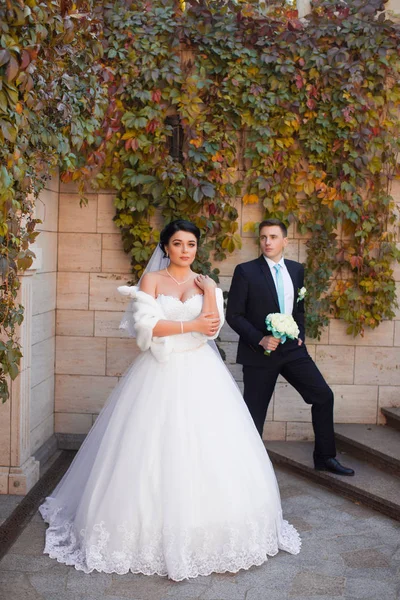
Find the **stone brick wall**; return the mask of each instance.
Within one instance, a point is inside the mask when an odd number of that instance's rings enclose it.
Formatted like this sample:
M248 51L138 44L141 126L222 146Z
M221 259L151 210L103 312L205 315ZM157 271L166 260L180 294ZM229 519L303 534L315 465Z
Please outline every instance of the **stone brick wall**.
M90 194L88 206L80 209L78 196L72 186L60 186L56 332L55 431L65 433L86 433L118 380L138 352L134 340L129 339L117 328L126 302L115 289L128 280L130 271L129 261L122 249L120 235L112 220L114 213L112 193ZM384 322L377 330L367 332L364 338L354 339L346 335L344 323L332 319L319 341L308 339L307 344L309 351L335 393L335 422L383 423L380 406L400 406L400 309L395 320ZM312 438L310 408L282 377L278 382L270 407L264 433L265 438L295 440ZM221 287L228 289L235 264L258 257L258 249L253 235L243 232L243 225L249 221L259 221L262 211L256 206L241 206L238 200L243 247L221 263L216 263L221 272ZM221 334L222 346L226 353L228 366L241 386L241 367L235 364L237 335L225 324ZM289 233L289 243L286 253L287 258L303 261L305 256L305 239L292 227ZM400 182L395 182L392 192L400 204ZM396 278L400 293L400 266L396 266Z
M36 268L32 283L33 290L32 305L32 327L31 331L32 349L31 384L30 419L30 443L32 455L54 433L54 374L55 352L55 324L58 226L59 183L58 177L54 175L48 182L36 203L36 217L43 221L36 228L41 232L32 248L36 255L36 260L32 266Z
M135 341L127 338L118 328L124 309L124 300L117 292L116 287L125 283L129 279L130 267L129 259L122 249L120 233L112 221L114 215L113 194L88 194L88 205L80 208L78 195L72 186L61 184L59 204L59 228L56 329L55 431L61 433L87 433L108 396L124 372L138 352Z
M39 478L39 460L43 459L55 448L54 431L54 389L56 288L59 188L58 175L49 181L36 203L35 216L43 222L37 227L41 233L32 249L37 256L30 268L21 275L17 301L23 305L25 310L23 323L16 330L22 353L19 376L10 385L10 395L6 403L0 403L0 494L26 494Z

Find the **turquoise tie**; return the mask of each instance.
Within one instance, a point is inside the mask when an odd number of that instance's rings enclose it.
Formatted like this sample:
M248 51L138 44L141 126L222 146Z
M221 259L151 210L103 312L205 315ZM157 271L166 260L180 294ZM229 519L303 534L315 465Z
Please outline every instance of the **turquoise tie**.
M283 313L285 312L284 294L284 290L283 277L281 271L281 265L277 263L274 267L276 274L277 289L280 312Z

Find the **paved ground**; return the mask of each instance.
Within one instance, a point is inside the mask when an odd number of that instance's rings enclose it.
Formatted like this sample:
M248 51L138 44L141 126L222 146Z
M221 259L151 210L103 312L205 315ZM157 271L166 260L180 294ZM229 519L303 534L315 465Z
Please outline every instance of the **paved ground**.
M340 597L349 600L395 600L400 598L400 524L375 512L344 499L307 480L279 469L277 473L280 486L285 517L297 527L302 536L303 544L300 555L294 556L281 552L261 566L233 575L213 575L179 583L172 582L165 578L133 575L110 575L94 572L88 575L56 562L43 553L45 525L38 512L0 564L0 600L253 600L333 600ZM0 519L5 517L17 500L12 498L4 501L0 495Z
M0 495L0 525L5 521L23 498L23 496L11 495Z

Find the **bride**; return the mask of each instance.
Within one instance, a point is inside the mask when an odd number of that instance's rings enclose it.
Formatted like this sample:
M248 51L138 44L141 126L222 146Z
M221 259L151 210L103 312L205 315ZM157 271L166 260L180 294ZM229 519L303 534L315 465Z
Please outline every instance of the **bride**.
M212 346L224 321L222 292L211 278L191 271L200 235L199 229L188 221L176 220L162 230L158 254L168 257L168 267L144 274L138 287L123 286L118 290L132 298L131 308L123 325L132 332L132 325L141 352L110 396L62 480L38 510L48 525L44 553L87 574L93 571L165 575L177 581L214 572L233 572L263 563L281 549L297 555L301 544L297 530L283 519L279 491L272 465L235 381Z

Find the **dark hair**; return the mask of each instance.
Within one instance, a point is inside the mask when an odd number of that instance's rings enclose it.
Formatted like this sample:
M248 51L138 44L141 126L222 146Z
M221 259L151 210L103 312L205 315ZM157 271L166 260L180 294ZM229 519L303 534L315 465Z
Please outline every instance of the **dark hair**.
M263 227L270 226L279 226L283 234L283 237L287 237L288 233L287 227L286 226L283 222L278 219L272 218L264 220L259 224L259 234L260 234Z
M200 229L194 224L189 221L182 219L178 219L171 222L164 227L160 234L160 242L159 244L164 253L164 255L166 258L165 247L169 242L170 238L178 231L183 231L191 233L195 236L198 243L200 239Z

